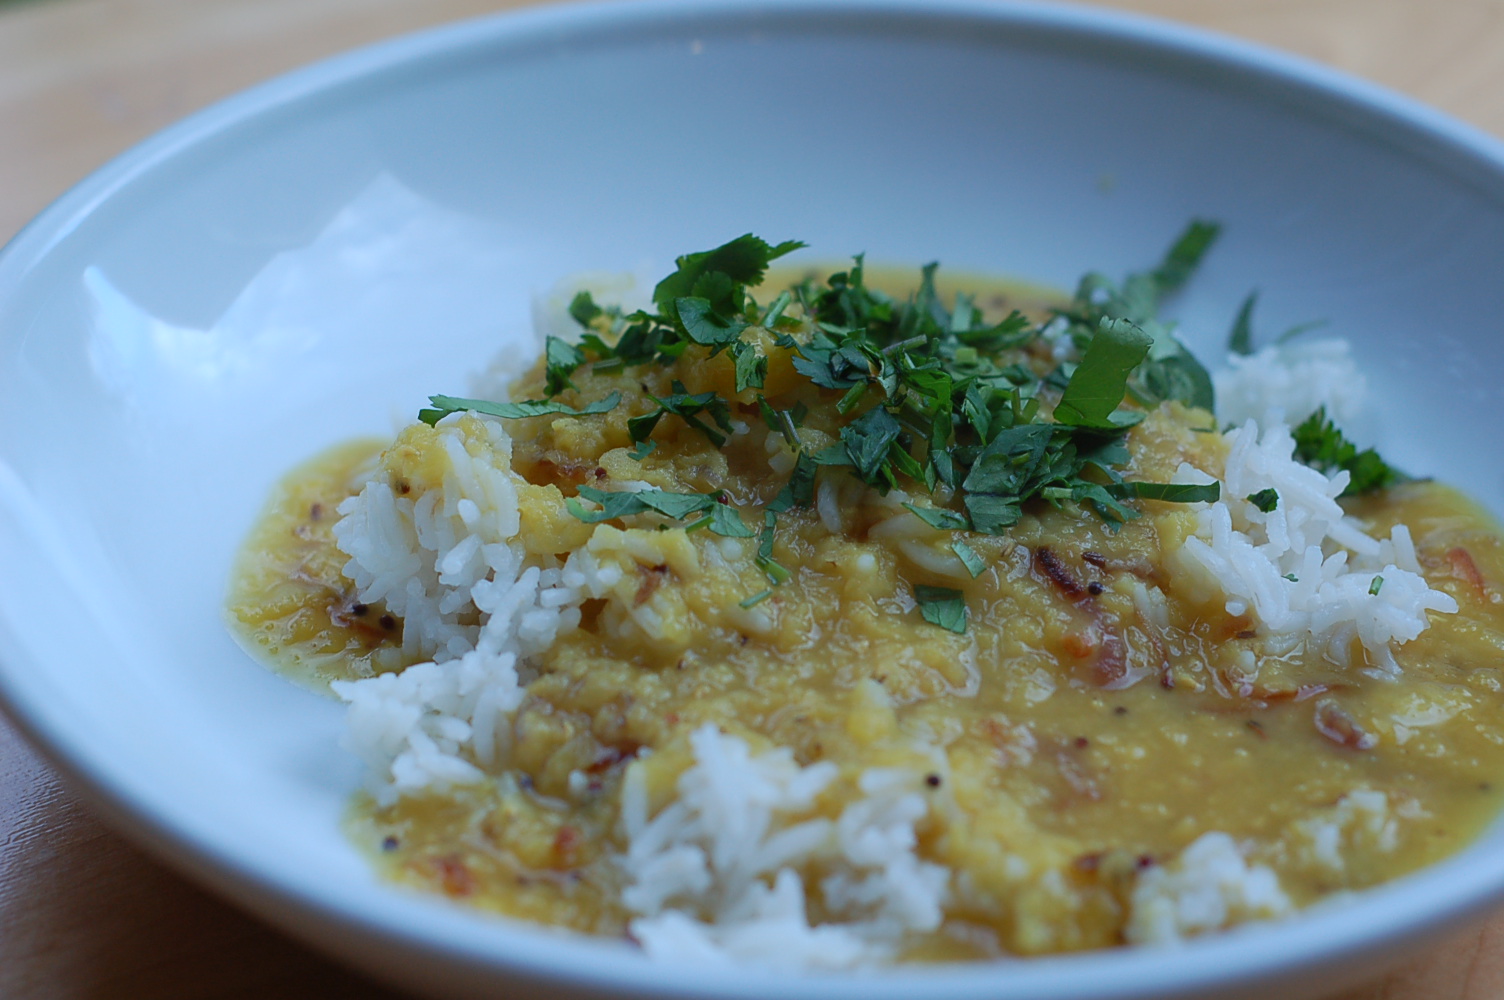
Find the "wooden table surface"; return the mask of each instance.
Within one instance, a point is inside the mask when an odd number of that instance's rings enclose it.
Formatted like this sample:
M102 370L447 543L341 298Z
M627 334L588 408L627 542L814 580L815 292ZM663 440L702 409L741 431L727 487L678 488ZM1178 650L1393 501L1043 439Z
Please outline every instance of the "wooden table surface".
M199 107L277 73L341 50L419 27L519 5L500 0L0 0L0 241L107 158ZM50 767L0 718L0 998L90 997L395 997L200 890L100 823ZM1504 0L1111 0L1112 5L1204 26L1304 54L1417 97L1498 135L1504 135ZM1504 912L1374 984L1344 994L1340 1000L1493 1000L1504 996L1504 917Z

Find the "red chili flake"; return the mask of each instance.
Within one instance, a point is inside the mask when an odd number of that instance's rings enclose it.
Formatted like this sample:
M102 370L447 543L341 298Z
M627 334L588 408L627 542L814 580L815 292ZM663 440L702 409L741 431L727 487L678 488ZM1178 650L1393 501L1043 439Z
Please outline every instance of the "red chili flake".
M1073 741L1073 745L1078 749L1083 749L1089 746L1089 739L1083 736L1079 736Z
M1447 552L1446 557L1454 576L1466 583L1472 588L1480 599L1486 597L1486 583L1474 560L1467 549L1460 547L1454 547Z
M598 466L593 471L594 479L601 480L606 479L608 474L605 468Z
M1378 742L1377 737L1366 731L1333 698L1324 698L1316 702L1314 716L1315 727L1322 736L1341 746L1356 750L1365 751L1373 748Z
M1261 739L1267 739L1267 734L1263 726L1256 720L1250 719L1246 721L1246 726L1257 736Z

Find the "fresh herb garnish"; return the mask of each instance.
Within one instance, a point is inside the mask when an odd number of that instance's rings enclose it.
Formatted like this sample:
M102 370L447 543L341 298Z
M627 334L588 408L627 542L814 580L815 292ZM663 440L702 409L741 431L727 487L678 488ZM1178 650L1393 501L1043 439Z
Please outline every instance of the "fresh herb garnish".
M456 412L471 411L504 418L518 419L551 414L573 416L607 413L620 404L621 392L613 391L609 396L578 409L553 400L532 400L517 402L497 402L440 395L430 396L432 407L419 410L418 418L431 427L444 417Z
M578 495L601 506L599 511L588 510L574 498L566 499L566 507L571 515L586 523L595 523L651 512L676 520L685 520L696 514L705 514L688 527L705 526L718 535L741 538L756 534L745 524L736 508L722 502L722 494L677 493L654 489L635 491L606 491L580 485Z
M1293 430L1296 459L1329 475L1340 470L1350 473L1350 481L1341 496L1352 496L1384 488L1410 480L1408 476L1388 464L1371 448L1360 451L1341 432L1327 416L1325 407L1321 407Z
M1368 589L1369 596L1376 596L1379 594L1384 582L1384 578L1380 575L1376 575L1373 579Z
M1161 302L1184 285L1221 230L1215 223L1195 220L1183 231L1156 269L1127 276L1120 285L1095 272L1084 276L1070 305L1058 313L1068 322L1067 332L1078 348L1085 349L1105 321L1121 320L1134 324L1150 337L1152 342L1146 361L1136 369L1128 385L1131 397L1146 408L1171 399L1213 411L1214 394L1209 373L1173 335L1173 327L1157 318Z
M926 621L958 634L965 634L967 623L967 610L961 590L923 585L915 585L914 596L922 616Z
M1258 293L1254 291L1245 298L1236 314L1228 338L1227 349L1230 354L1248 356L1254 353L1252 316L1257 300ZM1308 331L1325 325L1326 320L1315 320L1294 325L1276 337L1274 343L1282 344L1297 336Z
M1124 492L1139 498L1181 503L1206 502L1216 502L1220 497L1220 483L1215 482L1207 484L1171 484L1140 482L1124 483Z
M651 412L631 419L626 423L631 440L638 443L647 439L663 416L674 415L703 434L717 447L724 446L727 434L733 431L728 402L714 391L689 395L682 383L675 380L672 384L673 394L662 399L647 395L659 407ZM703 413L710 416L723 433L717 432L698 418Z
M1253 354L1252 337L1252 317L1258 294L1255 290L1245 298L1236 314L1229 336L1227 348L1229 353L1246 356Z
M1277 491L1273 488L1266 488L1246 496L1246 500L1251 503L1262 513L1270 513L1276 509L1279 499Z
M1017 522L1029 503L1076 504L1114 528L1138 515L1133 499L1190 502L1216 500L1219 486L1128 482L1120 471L1129 459L1123 438L1147 408L1169 399L1211 408L1211 379L1157 315L1162 300L1183 286L1217 235L1216 225L1197 221L1185 229L1156 268L1115 283L1097 274L1084 278L1071 304L1040 324L1015 311L992 323L969 296L958 294L948 307L935 289L936 264L923 267L918 289L902 302L866 285L863 257L823 282L808 279L762 306L750 294L772 261L804 245L797 242L770 244L748 233L714 249L677 258L676 269L654 288L652 309L627 314L582 292L570 302L569 313L584 328L578 345L549 337L545 349L545 385L550 398L568 387L583 365L594 373L675 361L692 347L712 357L725 353L734 376L734 399L713 390L691 394L678 380L652 410L626 421L634 459L640 461L654 449L653 436L665 417L677 418L719 448L734 434L733 407L753 405L794 456L793 470L763 511L763 529L755 533L719 494L613 493L581 486L579 494L602 508L590 511L571 498L570 513L590 523L649 512L731 537L759 537L756 563L775 588L791 576L772 556L779 514L813 505L818 475L850 474L882 494L899 486L936 495L931 505L904 505L936 530L998 534ZM800 430L806 414L802 403L784 409L767 397L769 339L790 354L792 369L842 420L835 445L807 449ZM961 633L967 616L959 591L920 586L914 591L926 620ZM501 405L433 398L504 416L601 413L618 403L615 395L578 410L547 400ZM1034 367L1063 330L1079 358L1047 374ZM972 576L986 565L963 538L949 546Z
M978 554L968 545L964 541L957 539L952 542L950 547L953 552L962 563L972 578L979 577L986 568L986 564Z

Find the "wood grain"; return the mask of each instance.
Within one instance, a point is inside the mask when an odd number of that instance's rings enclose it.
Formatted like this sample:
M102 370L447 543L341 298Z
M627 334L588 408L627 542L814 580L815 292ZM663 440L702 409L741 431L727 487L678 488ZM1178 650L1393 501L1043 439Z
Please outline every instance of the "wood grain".
M479 0L33 0L0 7L0 241L107 158L201 106L280 72L334 52L409 30L520 4ZM0 996L22 998L393 997L397 996L323 959L183 880L101 824L0 717ZM1198 25L1300 53L1407 93L1504 137L1504 3L1499 0L1107 0L1108 5ZM1331 1000L1494 1000L1504 996L1504 913L1375 983Z

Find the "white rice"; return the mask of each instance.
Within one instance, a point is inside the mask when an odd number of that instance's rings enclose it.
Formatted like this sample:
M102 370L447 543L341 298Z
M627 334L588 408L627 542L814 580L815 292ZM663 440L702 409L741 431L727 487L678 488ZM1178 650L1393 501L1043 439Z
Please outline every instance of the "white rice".
M1222 593L1228 614L1248 614L1278 639L1308 638L1312 649L1336 664L1348 665L1354 639L1362 644L1371 672L1393 677L1399 670L1390 647L1412 640L1429 625L1428 612L1456 613L1455 599L1430 587L1421 574L1408 528L1396 524L1388 539L1373 539L1336 502L1349 480L1346 471L1329 477L1296 461L1289 427L1281 422L1262 431L1251 419L1228 435L1230 448L1223 477L1222 499L1199 510L1196 531L1171 558L1185 590ZM1265 514L1244 497L1272 487L1279 497L1275 509ZM1206 481L1205 473L1183 465L1178 481Z
M868 769L857 778L858 797L833 821L813 811L820 794L839 781L839 769L828 761L800 767L786 747L754 755L745 741L706 724L690 736L696 762L677 777L677 797L650 819L644 771L653 761L637 761L627 768L620 821L629 848L619 861L629 880L621 900L636 915L630 929L649 956L714 963L769 962L792 968L844 968L890 958L905 934L938 929L950 876L948 868L918 859L915 825L929 811L921 773L893 769ZM837 919L811 925L806 904L806 886L818 886L824 911Z
M515 542L520 522L510 440L496 420L452 417L438 430L448 465L440 488L401 497L380 474L338 508L342 517L333 529L338 546L351 558L345 569L363 603L385 601L389 611L403 619L405 652L432 658L398 673L330 685L350 706L347 743L367 764L372 791L385 803L400 793L435 785L484 780L482 768L504 757L511 716L522 697L518 674L520 659L549 647L560 632L579 624L579 606L586 596L588 557L583 552L564 566L528 565L522 547Z
M1151 866L1139 874L1130 899L1130 916L1124 933L1132 944L1173 944L1189 937L1249 922L1274 919L1289 914L1294 909L1273 871L1263 865L1249 865L1232 837L1223 832L1209 832L1196 839L1168 864Z
M1346 339L1317 339L1270 345L1249 356L1229 355L1226 367L1212 374L1219 417L1226 424L1240 425L1251 419L1265 429L1283 421L1295 426L1324 405L1330 418L1346 430L1360 416L1367 396L1367 382L1352 359L1350 347Z

